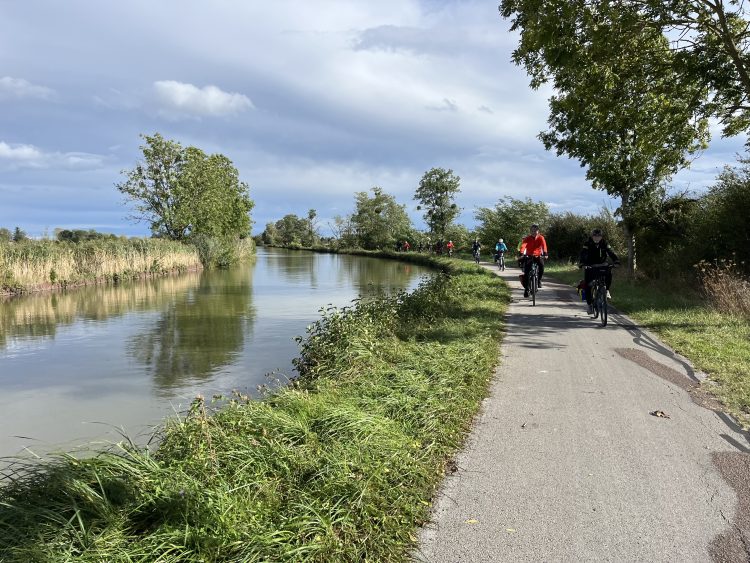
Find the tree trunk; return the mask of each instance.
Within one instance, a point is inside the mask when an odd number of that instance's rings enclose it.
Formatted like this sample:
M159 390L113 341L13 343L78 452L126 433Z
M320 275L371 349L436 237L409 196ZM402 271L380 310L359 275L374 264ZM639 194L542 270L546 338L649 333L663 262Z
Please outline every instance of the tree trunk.
M627 247L627 263L628 269L631 273L636 271L637 267L636 252L636 237L635 232L631 228L626 219L623 222L623 231L625 236Z

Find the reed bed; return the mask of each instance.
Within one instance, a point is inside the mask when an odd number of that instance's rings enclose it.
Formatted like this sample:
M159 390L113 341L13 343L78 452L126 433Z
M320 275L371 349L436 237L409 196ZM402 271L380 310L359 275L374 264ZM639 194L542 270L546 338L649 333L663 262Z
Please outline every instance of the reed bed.
M138 277L144 275L191 269L200 266L199 254L194 247L177 242L154 239L101 239L76 243L45 240L19 243L0 243L0 289L12 293L20 293L53 286L63 286L104 281L116 281Z
M307 333L297 365L301 375L292 385L258 401L234 392L214 413L208 401L197 397L187 415L167 423L156 452L125 442L114 450L83 459L61 455L46 463L20 462L5 468L6 483L0 490L0 561L158 561L162 562L255 561L408 561L416 540L415 529L428 517L430 501L487 391L503 328L503 313L509 299L507 287L493 274L453 261L428 259L447 270L411 293L363 301L348 310L328 309Z

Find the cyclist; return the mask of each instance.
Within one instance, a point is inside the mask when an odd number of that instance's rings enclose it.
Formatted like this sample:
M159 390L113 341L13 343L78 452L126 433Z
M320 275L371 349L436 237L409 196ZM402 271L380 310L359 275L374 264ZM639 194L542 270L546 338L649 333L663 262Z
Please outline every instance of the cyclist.
M538 271L538 288L542 288L542 280L544 272L544 258L548 257L547 246L545 238L539 231L539 226L533 223L530 228L530 234L521 240L520 254L527 259L524 260L524 274L523 279L524 293L524 297L529 297L528 286L528 279L531 268L532 261L537 261L539 266Z
M606 263L608 256L615 265L620 265L619 259L603 236L602 228L595 228L591 231L591 235L583 246L579 259L579 267L590 266ZM588 289L589 285L598 275L598 271L594 268L586 268L584 272L585 277L586 297L589 313L593 312L593 303L591 293ZM607 268L605 281L607 290L607 299L611 299L610 290L612 279L612 274L611 269Z
M478 259L481 249L481 244L478 239L475 239L473 243L472 244L472 254L477 262L479 261Z
M449 256L453 256L452 255L454 248L454 242L453 244L452 240L449 240L446 246L447 251Z
M507 251L508 249L502 238L500 238L495 246L495 262L499 261Z

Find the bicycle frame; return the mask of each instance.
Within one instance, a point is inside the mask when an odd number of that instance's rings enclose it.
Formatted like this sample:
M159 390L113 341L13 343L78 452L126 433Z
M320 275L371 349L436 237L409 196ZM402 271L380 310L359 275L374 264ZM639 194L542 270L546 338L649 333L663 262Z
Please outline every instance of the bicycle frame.
M613 267L610 263L605 265L586 266L587 269L597 270L597 276L589 285L588 290L591 292L592 302L594 310L594 319L599 318L602 326L606 326L608 321L608 311L607 292L606 277L607 271Z

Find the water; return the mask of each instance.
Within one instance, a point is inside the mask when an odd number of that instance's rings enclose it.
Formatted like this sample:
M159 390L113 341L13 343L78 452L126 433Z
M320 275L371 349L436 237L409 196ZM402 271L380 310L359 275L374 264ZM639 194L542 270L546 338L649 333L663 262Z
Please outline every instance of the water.
M115 287L100 286L18 298L0 304L0 456L16 455L27 450L42 454L54 450L70 450L78 445L119 440L119 429L143 442L164 417L184 410L198 393L208 397L236 389L256 395L257 386L270 383L269 372L282 381L294 375L291 361L299 352L293 337L305 334L305 327L320 317L319 308L331 304L344 307L360 295L414 288L429 271L412 264L361 257L259 249L256 261L228 271L200 272L125 284Z

